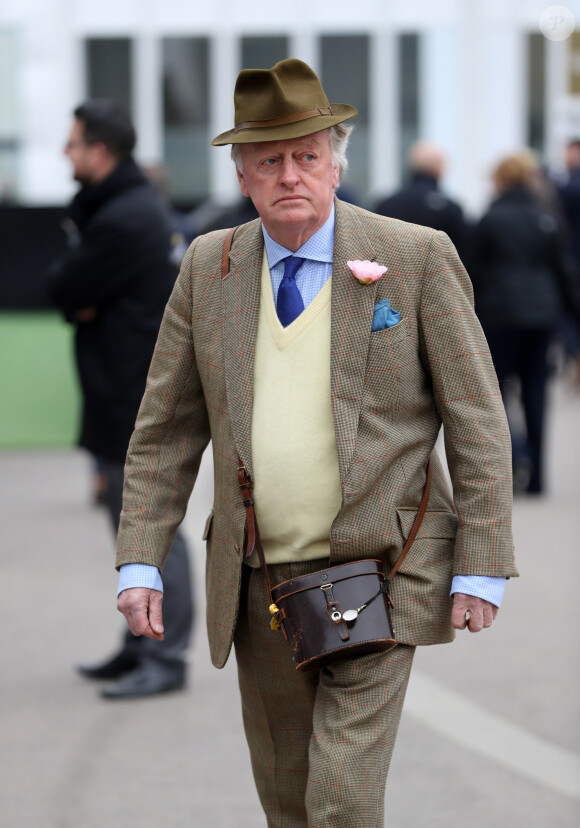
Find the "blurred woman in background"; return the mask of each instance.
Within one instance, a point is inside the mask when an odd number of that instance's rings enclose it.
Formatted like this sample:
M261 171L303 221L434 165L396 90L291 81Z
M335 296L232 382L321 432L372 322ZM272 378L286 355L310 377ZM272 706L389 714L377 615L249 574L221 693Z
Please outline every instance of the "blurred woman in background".
M504 158L495 168L492 175L496 197L475 229L473 278L476 310L486 334L505 403L510 391L509 379L519 379L525 426L525 437L521 438L514 428L513 416L509 419L512 436L515 481L527 478L523 488L530 493L541 493L544 487L542 462L548 368L547 353L553 337L559 326L564 306L580 318L580 288L577 270L555 214L537 199L538 167L531 153L524 151Z

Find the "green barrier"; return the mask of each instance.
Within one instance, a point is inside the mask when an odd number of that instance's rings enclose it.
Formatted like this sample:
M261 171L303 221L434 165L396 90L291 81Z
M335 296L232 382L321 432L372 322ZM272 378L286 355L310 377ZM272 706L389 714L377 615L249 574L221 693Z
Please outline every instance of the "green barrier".
M73 342L74 330L58 314L47 312L2 312L0 316L0 448L70 446L76 441L80 408L80 400L74 363Z

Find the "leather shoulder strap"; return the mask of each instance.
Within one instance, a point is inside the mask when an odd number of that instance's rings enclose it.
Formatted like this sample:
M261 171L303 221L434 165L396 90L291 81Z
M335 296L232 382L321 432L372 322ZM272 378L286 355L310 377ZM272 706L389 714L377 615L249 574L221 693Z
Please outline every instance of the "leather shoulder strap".
M225 240L222 253L221 268L221 275L223 280L227 276L229 269L229 253L234 235L237 229L237 225L229 230Z
M390 581L402 564L420 528L427 507L430 491L432 475L432 461L430 457L428 465L425 486L421 502L412 528L400 556L393 567L387 575L387 579Z

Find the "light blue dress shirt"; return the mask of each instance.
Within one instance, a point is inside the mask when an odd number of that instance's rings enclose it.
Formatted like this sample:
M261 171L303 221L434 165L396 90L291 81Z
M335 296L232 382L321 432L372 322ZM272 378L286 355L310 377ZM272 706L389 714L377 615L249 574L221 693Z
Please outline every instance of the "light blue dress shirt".
M271 277L274 301L276 306L278 292L284 273L284 259L290 255L306 259L296 274L296 284L301 294L305 308L310 304L331 276L334 241L334 225L335 209L333 204L330 216L323 226L295 252L285 248L272 239L263 225L262 227L266 252Z
M272 239L263 225L262 227L274 298L276 304L278 290L284 274L284 259L292 254L305 259L296 276L296 283L302 296L305 308L310 304L331 275L334 244L335 209L333 204L329 217L322 227L296 251L288 250ZM499 607L502 600L506 579L501 577L467 576L454 576L450 593L459 592L475 596L489 601ZM163 591L162 579L156 567L145 564L126 564L121 567L118 592L134 587L146 587Z

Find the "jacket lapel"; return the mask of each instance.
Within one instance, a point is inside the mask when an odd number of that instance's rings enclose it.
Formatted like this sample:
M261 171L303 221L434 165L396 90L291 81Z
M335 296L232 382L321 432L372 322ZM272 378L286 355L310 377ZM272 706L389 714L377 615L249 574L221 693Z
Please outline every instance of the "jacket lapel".
M360 285L346 264L350 260L375 260L373 246L356 211L336 199L335 237L332 276L331 344L331 387L335 435L341 481L344 487L347 474L353 455L364 388L364 382L367 354L369 347L377 284Z
M251 429L254 379L255 348L260 298L260 280L263 251L263 239L260 219L241 226L235 235L230 254L230 267L226 277L222 279L222 307L225 380L229 416L237 452L251 477L252 473Z

